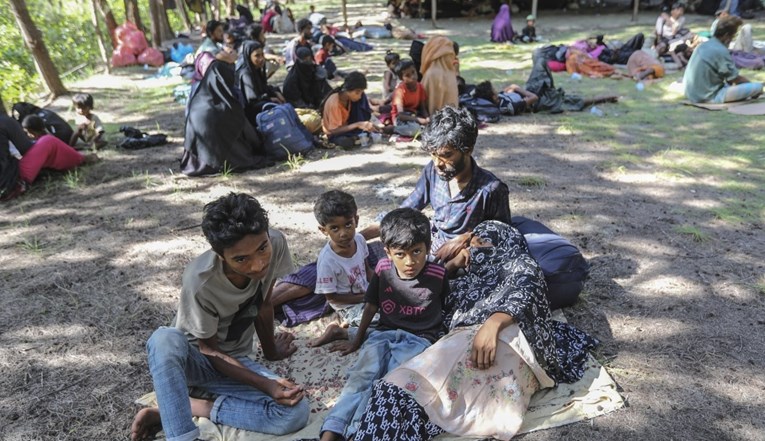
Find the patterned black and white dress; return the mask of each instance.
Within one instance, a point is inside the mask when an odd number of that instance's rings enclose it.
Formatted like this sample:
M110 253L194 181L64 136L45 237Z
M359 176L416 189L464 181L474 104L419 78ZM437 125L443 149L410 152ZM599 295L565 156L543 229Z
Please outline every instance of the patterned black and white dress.
M545 295L546 287L541 269L530 255L523 235L512 227L498 221L485 221L474 229L475 235L491 243L493 247L475 247L470 249L470 264L466 274L452 281L450 296L446 299L444 320L452 334L469 327L478 328L494 313L501 312L513 317L534 354L537 363L555 384L575 382L583 376L587 351L598 344L597 340L567 324L552 320L548 303ZM358 441L426 441L442 433L443 429L431 422L424 409L407 390L384 380L376 382L361 425L354 439Z

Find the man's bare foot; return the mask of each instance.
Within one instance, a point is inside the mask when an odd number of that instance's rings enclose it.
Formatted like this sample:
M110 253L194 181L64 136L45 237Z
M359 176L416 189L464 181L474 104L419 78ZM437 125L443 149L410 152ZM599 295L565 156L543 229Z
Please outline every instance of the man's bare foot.
M348 334L346 329L341 327L337 323L333 323L329 325L321 336L317 338L309 340L308 347L317 347L334 341L348 338Z
M131 426L131 441L140 441L153 440L158 432L161 430L161 422L159 409L155 407L145 408L138 411Z

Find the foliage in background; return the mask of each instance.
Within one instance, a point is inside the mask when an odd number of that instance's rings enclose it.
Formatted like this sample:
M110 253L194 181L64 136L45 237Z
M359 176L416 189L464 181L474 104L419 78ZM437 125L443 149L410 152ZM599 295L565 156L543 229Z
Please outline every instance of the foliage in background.
M91 22L90 1L74 0L25 0L35 25L41 32L52 59L61 75L85 63L86 67L74 74L89 75L101 62L97 40ZM36 101L44 88L35 68L31 54L27 49L15 19L6 2L0 2L0 91L0 95L9 108L15 101ZM118 24L123 23L125 15L123 0L108 0ZM139 0L139 8L145 27L150 25L148 0ZM174 31L180 31L183 26L180 17L175 10L168 11L169 20ZM108 35L102 20L102 33L106 39L107 49L111 56ZM151 36L147 32L147 40Z

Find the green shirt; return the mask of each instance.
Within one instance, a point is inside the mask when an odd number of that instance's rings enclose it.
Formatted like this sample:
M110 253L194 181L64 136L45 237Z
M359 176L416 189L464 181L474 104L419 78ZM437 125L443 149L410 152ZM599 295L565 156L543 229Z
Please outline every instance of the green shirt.
M718 39L713 37L695 49L686 68L683 80L686 97L692 102L707 102L712 101L719 91L726 85L739 76L738 70L735 66L729 51Z
M204 52L210 52L214 56L218 54L222 50L210 37L206 37L195 53L195 57Z

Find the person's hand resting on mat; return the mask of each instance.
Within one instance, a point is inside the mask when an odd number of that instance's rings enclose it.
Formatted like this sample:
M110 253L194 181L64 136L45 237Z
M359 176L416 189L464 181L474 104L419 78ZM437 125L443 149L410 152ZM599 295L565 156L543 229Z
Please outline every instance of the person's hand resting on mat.
M293 354L298 349L294 342L295 336L289 333L279 333L274 336L274 341L276 352L273 357L268 359L273 361L280 360L287 358Z
M360 346L356 345L355 341L347 340L343 340L341 341L337 341L332 343L329 347L329 352L340 352L342 356L348 355L358 350Z
M270 396L279 404L287 406L295 406L304 397L305 393L303 388L284 378L278 378L271 381L265 392Z
M512 316L504 313L493 313L479 329L474 338L470 356L473 367L482 370L490 368L494 364L496 357L496 351L499 332L513 322Z

